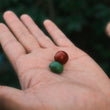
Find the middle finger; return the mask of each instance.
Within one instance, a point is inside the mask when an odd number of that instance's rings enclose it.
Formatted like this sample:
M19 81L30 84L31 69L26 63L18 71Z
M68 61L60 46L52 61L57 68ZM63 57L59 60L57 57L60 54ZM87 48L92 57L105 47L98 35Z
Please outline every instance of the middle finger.
M7 24L10 28L14 34L21 43L25 48L28 52L30 52L38 48L39 47L40 47L37 41L30 33L27 29L23 24L13 12L9 11L8 11L4 13L4 18Z

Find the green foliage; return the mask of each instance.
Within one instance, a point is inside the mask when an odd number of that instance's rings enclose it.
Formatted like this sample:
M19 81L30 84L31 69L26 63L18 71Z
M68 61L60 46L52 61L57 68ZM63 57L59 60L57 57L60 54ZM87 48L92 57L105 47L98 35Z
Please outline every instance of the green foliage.
M110 19L110 3L106 0L99 1L97 0L91 0L93 1L87 0L0 0L0 22L4 22L2 17L4 12L7 10L11 10L13 11L20 17L21 14L25 13L29 14L40 27L43 31L47 33L43 27L42 23L46 18L53 20L74 43L79 47L85 51L97 61L98 63L104 70L109 76L110 70L109 61L110 63L110 39L106 36L105 32L105 28ZM16 75L2 51L1 46L0 48L0 84L2 84L19 88L20 87Z

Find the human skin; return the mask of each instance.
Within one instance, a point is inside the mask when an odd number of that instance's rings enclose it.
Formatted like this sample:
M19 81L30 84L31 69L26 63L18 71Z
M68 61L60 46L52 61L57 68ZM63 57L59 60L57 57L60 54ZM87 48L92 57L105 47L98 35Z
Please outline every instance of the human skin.
M106 27L106 31L105 29L107 35L110 37L110 22L109 22Z
M52 37L53 41L43 33L40 29L29 16L25 14L20 17L20 20L12 11L6 11L4 14L4 19L8 27L4 24L0 22L0 43L4 51L13 67L16 72L20 82L22 89L23 90L19 90L14 88L4 86L0 86L0 110L110 110L110 79L105 73L91 57L87 54L74 45L52 21L48 20L44 20L44 25L51 37ZM56 74L50 71L49 64L54 60L54 56L60 49L68 53L69 58L68 62L64 66L64 71L60 74ZM8 26L10 29L9 31Z

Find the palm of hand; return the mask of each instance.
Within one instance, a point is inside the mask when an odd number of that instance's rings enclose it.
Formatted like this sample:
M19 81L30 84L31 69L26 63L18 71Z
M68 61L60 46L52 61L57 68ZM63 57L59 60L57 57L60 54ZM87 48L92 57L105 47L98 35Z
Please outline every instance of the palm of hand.
M105 99L100 95L103 95L103 91L104 87L100 87L97 83L99 83L97 77L95 78L91 75L96 74L98 73L93 73L96 71L97 67L100 68L96 65L94 65L94 70L91 69L92 65L89 65L89 69L85 68L85 70L84 69L84 67L88 65L87 62L92 62L95 63L89 57L89 56L77 48L75 50L74 46L72 47L60 48L52 49L40 50L39 53L40 55L37 54L38 50L36 53L36 51L29 55L25 56L20 59L21 62L20 63L24 65L24 66L28 64L28 68L24 68L27 70L29 70L24 73L23 72L24 76L23 80L26 79L28 80L24 83L26 88L27 98L32 97L32 99L31 99L33 107L35 106L35 108L39 107L39 109L43 110L41 109L53 110L56 104L56 110L71 110L74 108L75 110L84 108L85 110L85 104L89 105L87 106L86 106L88 110L92 108L93 110L96 108L100 109L101 110L105 109L103 104L105 104ZM54 54L59 50L63 50L67 51L70 57L69 56L69 60L67 63L64 67L65 68L63 74L61 74L61 76L54 75L49 69L48 66L51 62L53 59ZM103 108L98 103L100 100L104 100L102 102ZM97 104L97 106L93 106L92 104L95 100ZM75 53L74 57L72 57L74 53L74 52L70 51L74 49L76 53ZM38 75L38 70L40 74L41 76L40 78ZM83 102L84 103L80 106L78 105ZM52 105L49 105L49 104L51 100ZM88 77L87 78L89 72L90 76ZM77 102L77 106L75 109L76 104ZM31 65L34 65L34 66L31 67ZM87 61L86 63L85 61L86 59ZM33 67L36 65L37 67ZM40 72L38 69L40 68ZM26 70L22 70L20 71L24 71ZM47 74L48 72L48 76L47 78ZM41 102L40 104L37 102ZM26 63L26 64L24 63L25 61ZM31 72L30 69L30 67L31 68ZM87 69L87 72L84 72L86 71ZM41 75L44 74L46 75ZM77 52L78 50L78 54ZM31 59L32 57L32 61ZM29 77L28 75L29 73ZM101 92L102 90L102 94ZM34 96L34 100L33 98Z
M108 103L106 97L109 96L109 89L110 91L109 83L109 79L97 64L85 53L73 45L69 40L64 37L65 38L62 38L67 40L65 41L62 40L62 45L58 46L52 45L51 47L45 48L40 48L38 47L31 52L27 54L18 55L14 63L8 54L6 55L8 56L18 75L23 91L17 90L11 90L10 94L15 94L12 98L7 100L7 98L5 99L7 103L8 104L4 104L5 108L6 106L9 107L5 109L18 110L25 110L23 109L30 110L34 110L36 109L41 110L45 109L46 110L103 110L108 109ZM53 58L55 54L58 50L63 50L67 52L69 56L69 60L64 66L64 72L60 75L55 74L51 72L48 66L54 60ZM61 42L59 41L55 41L55 43ZM54 27L52 28L57 28L52 24ZM50 24L52 23L49 20Z

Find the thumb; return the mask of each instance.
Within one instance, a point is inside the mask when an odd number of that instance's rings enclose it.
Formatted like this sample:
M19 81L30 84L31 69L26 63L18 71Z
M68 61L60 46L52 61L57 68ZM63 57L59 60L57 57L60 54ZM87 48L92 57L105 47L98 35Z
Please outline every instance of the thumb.
M20 110L19 106L18 106L21 102L22 104L23 96L23 91L13 88L4 86L0 86L0 110Z

